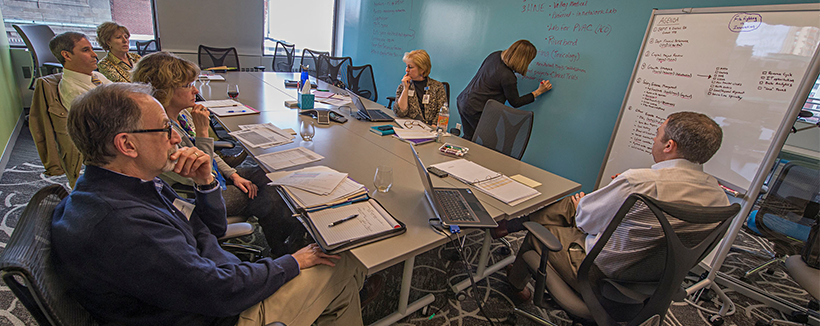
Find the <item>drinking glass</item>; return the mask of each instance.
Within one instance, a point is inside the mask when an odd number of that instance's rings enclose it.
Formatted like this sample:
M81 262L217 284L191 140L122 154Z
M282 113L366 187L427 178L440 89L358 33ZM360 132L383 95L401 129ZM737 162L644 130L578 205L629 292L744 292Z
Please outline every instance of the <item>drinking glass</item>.
M381 165L377 167L376 172L374 178L374 184L379 192L387 193L392 186L393 182L393 171L391 167L387 166Z
M227 89L227 95L232 99L236 99L239 95L239 86L236 84L228 84Z
M315 134L315 127L313 121L303 120L302 122L301 120L300 130L300 134L303 140L306 141L312 141L313 138Z

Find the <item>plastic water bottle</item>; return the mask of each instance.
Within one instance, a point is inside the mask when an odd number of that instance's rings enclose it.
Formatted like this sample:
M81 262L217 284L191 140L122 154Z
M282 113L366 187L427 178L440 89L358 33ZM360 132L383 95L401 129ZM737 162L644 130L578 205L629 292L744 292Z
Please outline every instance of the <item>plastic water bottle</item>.
M438 113L437 124L436 122L437 127L436 132L437 130L437 142L442 142L442 135L446 132L449 120L449 108L447 103L444 103L440 109Z

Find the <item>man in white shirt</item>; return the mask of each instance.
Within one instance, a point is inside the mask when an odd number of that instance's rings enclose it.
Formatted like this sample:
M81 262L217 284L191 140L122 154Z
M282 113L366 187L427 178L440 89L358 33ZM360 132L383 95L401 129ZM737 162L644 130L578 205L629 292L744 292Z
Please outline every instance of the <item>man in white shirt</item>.
M54 37L49 43L49 47L54 56L58 59L63 66L63 75L59 85L59 93L62 103L68 111L70 110L71 102L78 96L102 84L107 84L112 83L107 78L97 71L97 56L93 49L90 42L84 34L75 32L65 32Z
M672 113L657 130L651 154L656 163L649 168L631 169L615 176L610 184L587 195L581 192L546 207L530 215L530 220L542 224L559 239L563 247L561 251L549 254L549 262L566 282L577 290L577 270L586 255L586 251L592 248L600 235L607 227L626 198L633 193L640 193L662 201L671 201L704 206L729 206L728 198L714 177L704 172L702 164L709 160L719 148L722 140L722 130L712 119L705 115L693 112ZM517 299L526 301L531 295L526 287L529 275L524 259L517 259L508 273L508 280L518 292Z

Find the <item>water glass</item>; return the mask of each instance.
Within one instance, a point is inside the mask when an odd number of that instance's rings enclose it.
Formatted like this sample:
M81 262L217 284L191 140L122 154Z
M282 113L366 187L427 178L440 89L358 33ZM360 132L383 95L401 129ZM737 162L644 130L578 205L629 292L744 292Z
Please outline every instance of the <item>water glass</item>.
M300 134L303 140L306 141L312 141L313 138L315 134L315 127L313 121L306 120L302 120L304 121L301 121L300 130Z
M383 193L387 193L392 186L393 182L393 172L392 167L388 166L381 165L377 167L376 172L374 178L374 184L378 191Z

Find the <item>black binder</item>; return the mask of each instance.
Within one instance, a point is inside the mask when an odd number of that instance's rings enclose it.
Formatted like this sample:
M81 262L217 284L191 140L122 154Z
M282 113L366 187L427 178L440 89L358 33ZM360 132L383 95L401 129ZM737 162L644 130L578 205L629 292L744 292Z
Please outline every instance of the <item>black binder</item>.
M366 202L369 200L373 200L386 212L393 218L398 225L398 227L382 232L365 237L333 245L329 245L321 235L310 216L310 214L318 211L313 211L309 212L303 208L299 207L282 186L276 186L277 191L284 200L293 214L293 217L298 219L325 253L330 254L336 254L342 252L364 245L402 234L406 231L406 225L402 222L394 217L375 199L367 195L366 198L358 202ZM334 206L325 209L332 209L336 206Z

